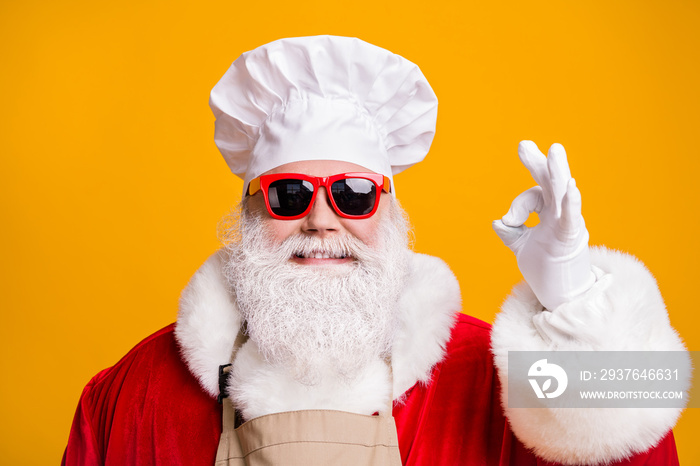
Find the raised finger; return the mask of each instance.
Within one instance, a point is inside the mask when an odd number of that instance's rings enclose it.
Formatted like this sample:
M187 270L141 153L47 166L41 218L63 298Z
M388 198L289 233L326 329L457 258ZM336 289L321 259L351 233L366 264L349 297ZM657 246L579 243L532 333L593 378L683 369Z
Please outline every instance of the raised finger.
M582 204L580 192L577 187L575 181L572 177L567 185L566 193L562 201L561 226L563 231L568 233L576 231L579 228L582 218L581 208Z
M561 203L563 198L567 191L567 187L571 176L565 149L561 144L555 143L549 149L547 160L547 164L552 188L553 198L555 202L556 214L558 218L561 214Z
M535 182L547 192L551 192L551 187L549 171L547 165L547 160L545 156L538 148L536 144L533 141L526 140L519 142L518 151L519 157L521 161L530 172Z

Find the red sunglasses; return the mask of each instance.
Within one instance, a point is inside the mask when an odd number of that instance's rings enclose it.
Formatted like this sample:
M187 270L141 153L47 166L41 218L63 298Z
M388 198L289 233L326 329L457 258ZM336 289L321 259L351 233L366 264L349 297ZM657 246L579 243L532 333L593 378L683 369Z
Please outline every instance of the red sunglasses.
M274 219L289 220L299 219L307 215L310 211L318 191L321 186L325 187L332 206L336 213L342 217L352 219L362 219L370 217L376 212L382 190L389 193L391 185L389 178L381 174L369 173L346 173L323 177L317 177L293 173L281 173L261 176L250 181L247 194L252 195L262 190L268 212Z

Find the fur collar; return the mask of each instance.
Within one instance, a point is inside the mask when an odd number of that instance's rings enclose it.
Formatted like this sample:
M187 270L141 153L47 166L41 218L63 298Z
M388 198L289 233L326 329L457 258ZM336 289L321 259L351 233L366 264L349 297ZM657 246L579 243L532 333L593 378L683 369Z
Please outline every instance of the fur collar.
M246 418L277 412L299 409L337 409L365 414L386 410L391 399L398 399L417 382L427 383L430 379L433 366L443 358L447 342L457 314L461 309L460 289L456 279L445 263L438 258L410 252L410 269L405 289L400 300L400 326L392 353L392 375L381 361L367 368L358 381L350 387L340 381L328 381L320 387L311 388L294 382L267 365L259 355L253 342L247 341L237 353L233 364L230 391L236 405ZM241 321L237 306L228 290L222 271L224 252L219 250L207 260L194 275L181 295L179 312L175 332L185 362L204 390L213 397L219 396L218 366L230 362L234 343ZM393 374L393 387L390 382Z

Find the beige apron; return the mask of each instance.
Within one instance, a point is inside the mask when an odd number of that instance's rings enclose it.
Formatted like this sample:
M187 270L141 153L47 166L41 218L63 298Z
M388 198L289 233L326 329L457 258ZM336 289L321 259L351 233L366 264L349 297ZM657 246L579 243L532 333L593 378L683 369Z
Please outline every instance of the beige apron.
M235 429L235 410L229 398L223 400L222 431L216 457L216 466L271 466L275 465L296 466L328 465L341 466L375 465L380 466L401 466L395 422L391 414L391 401L387 413L376 416L372 416L329 410L303 410L266 415L250 420Z

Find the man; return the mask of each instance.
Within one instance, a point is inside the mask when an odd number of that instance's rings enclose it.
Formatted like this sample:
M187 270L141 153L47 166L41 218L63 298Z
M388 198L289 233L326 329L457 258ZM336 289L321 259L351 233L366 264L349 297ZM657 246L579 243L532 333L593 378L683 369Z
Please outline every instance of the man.
M394 194L393 175L424 158L434 135L437 99L419 69L407 60L356 39L322 36L275 41L239 57L213 90L210 104L216 117L216 142L232 171L244 179L244 195L238 214L228 221L223 248L199 269L183 293L177 322L144 340L113 367L98 374L86 387L79 404L64 458L64 464L323 464L488 465L573 464L677 464L671 429L681 409L510 409L506 400L508 350L683 350L683 345L671 327L653 278L634 258L602 249L588 251L588 235L580 211L580 195L570 174L563 147L554 145L546 158L532 142L522 142L518 152L539 186L520 195L494 229L515 254L526 281L506 302L492 332L487 324L460 313L459 284L440 259L412 253L407 246L407 222ZM533 210L541 216L537 228L522 225ZM421 186L428 195L441 199L433 186Z

